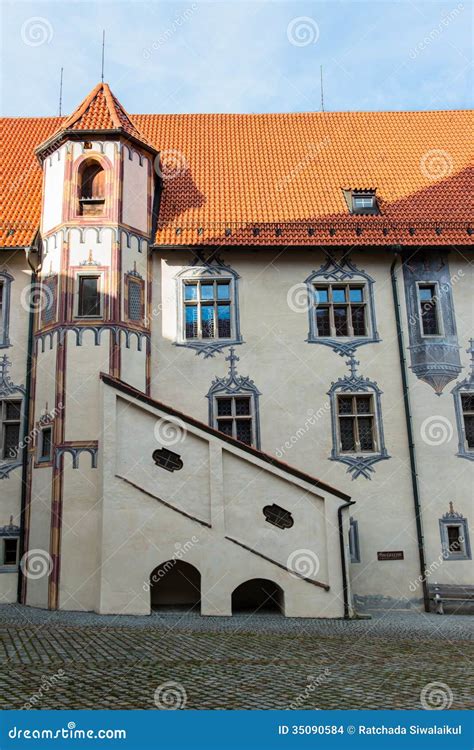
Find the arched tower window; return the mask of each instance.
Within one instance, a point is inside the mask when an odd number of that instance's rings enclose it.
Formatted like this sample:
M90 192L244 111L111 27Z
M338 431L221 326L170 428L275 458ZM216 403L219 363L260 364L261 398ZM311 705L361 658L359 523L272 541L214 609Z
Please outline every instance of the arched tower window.
M80 215L89 216L97 216L103 213L105 202L105 172L102 166L96 161L84 161L80 168L79 173L78 189L79 193L79 211Z

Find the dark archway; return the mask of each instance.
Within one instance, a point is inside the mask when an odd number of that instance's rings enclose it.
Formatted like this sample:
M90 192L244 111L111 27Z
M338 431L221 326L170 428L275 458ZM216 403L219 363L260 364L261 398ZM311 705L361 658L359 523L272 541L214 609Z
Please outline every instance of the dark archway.
M199 570L189 563L178 560L169 560L156 567L150 577L150 584L151 606L152 610L171 610L200 611L201 587L201 576Z
M232 595L232 614L256 612L265 613L269 612L280 613L284 613L284 592L277 584L267 579L257 578L244 582L235 589Z

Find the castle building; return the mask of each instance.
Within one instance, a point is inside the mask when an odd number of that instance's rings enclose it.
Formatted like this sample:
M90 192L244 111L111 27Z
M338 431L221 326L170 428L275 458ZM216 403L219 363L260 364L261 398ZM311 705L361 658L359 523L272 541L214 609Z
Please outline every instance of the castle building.
M469 525L473 518L474 388L471 115L468 111L217 115L128 115L107 84L100 83L69 118L4 118L2 229L0 240L0 601L54 609L147 615L154 607L194 607L204 615L229 615L241 609L275 606L288 616L338 618L376 606L422 609L429 606L428 583L470 584L473 574Z

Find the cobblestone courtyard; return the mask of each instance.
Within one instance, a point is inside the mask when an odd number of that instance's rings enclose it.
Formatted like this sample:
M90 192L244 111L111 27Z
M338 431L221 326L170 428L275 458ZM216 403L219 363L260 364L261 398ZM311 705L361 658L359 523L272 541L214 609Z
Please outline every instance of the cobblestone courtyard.
M16 605L1 605L0 614L2 677L1 707L68 708L156 709L155 695L176 694L188 709L257 709L316 708L320 709L421 708L421 691L432 683L443 683L443 687L428 687L428 699L441 691L453 710L473 707L473 621L471 616L377 613L372 619L355 621L293 620L268 614L227 618L202 618L193 614L155 614L148 618L106 617L83 613L52 613Z

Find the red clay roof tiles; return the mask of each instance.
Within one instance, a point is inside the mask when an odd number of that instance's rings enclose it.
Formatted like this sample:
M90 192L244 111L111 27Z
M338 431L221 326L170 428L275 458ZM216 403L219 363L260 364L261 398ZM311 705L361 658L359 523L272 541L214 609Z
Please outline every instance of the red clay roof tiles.
M161 153L163 188L156 244L293 245L469 244L473 241L467 231L473 219L473 162L471 150L473 122L472 111L268 114L252 115L205 114L197 115L127 115L108 88L99 84L73 115L65 120L54 118L4 119L4 171L1 245L10 247L30 244L39 225L41 205L41 172L33 151L59 129L123 128L124 133L149 142ZM381 212L378 216L351 216L347 208L342 188L359 189L367 184L376 188Z

